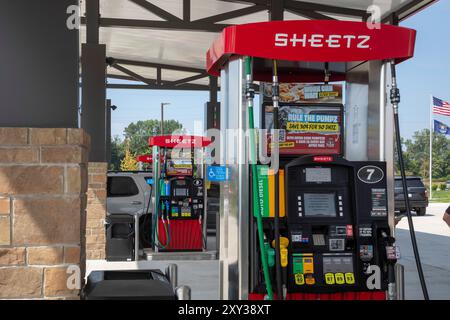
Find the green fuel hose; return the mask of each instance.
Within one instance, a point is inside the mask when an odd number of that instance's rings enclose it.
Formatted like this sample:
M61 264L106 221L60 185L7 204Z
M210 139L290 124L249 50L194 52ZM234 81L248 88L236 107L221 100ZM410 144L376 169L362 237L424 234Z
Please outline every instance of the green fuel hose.
M260 198L258 190L258 181L256 161L256 154L257 154L254 122L253 99L252 95L247 97L249 120L250 137L249 141L250 147L249 153L250 157L250 163L252 175L252 190L253 214L257 221L257 226L259 243L264 279L269 300L273 300L273 294L268 265L266 250L264 244L264 236L262 216L260 210ZM246 57L245 64L247 83L247 90L249 90L252 74L251 61L251 57Z

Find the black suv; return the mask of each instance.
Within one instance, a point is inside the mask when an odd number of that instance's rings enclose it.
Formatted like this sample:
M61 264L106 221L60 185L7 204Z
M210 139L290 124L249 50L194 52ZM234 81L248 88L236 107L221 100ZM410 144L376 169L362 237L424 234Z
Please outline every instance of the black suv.
M410 203L410 207L415 211L418 216L424 216L426 213L426 209L428 205L428 196L426 188L423 183L421 177L411 176L407 178L408 195ZM404 214L406 211L406 205L404 199L402 181L401 177L395 177L395 210L400 212L400 214Z

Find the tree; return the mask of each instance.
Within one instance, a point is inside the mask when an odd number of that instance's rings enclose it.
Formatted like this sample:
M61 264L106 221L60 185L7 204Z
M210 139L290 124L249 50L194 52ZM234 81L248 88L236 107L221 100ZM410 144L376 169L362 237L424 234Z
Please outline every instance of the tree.
M144 121L139 121L136 123L131 123L128 127L124 129L125 140L123 141L117 136L114 137L111 142L111 170L121 170L121 164L126 155L126 151L128 147L128 158L133 157L146 154L151 154L151 150L148 145L149 137L160 134L160 121L156 120L146 120ZM164 121L165 126L164 130L165 134L184 134L186 131L182 128L182 124L173 120ZM144 168L150 166L144 164ZM126 169L129 170L137 170L135 169Z
M425 129L420 131L415 132L413 136L413 140L406 140L405 144L405 167L408 173L421 176L425 178L429 178L429 139L430 129ZM444 135L436 133L433 136L433 178L438 179L447 178L450 172L450 140Z
M138 163L136 159L136 156L130 152L129 141L127 140L123 143L125 143L125 155L122 161L121 162L120 167L121 171L134 171L138 170Z
M405 139L401 137L401 142L403 154L404 165L406 173L406 175L414 175L411 169L412 168L410 156L406 149L406 143ZM394 147L394 161L395 173L396 175L400 175L400 170L398 158L398 152L397 145L395 142Z
M119 170L122 159L125 157L125 148L124 144L117 135L112 139L111 144L111 170Z
M151 154L151 151L148 144L149 137L161 134L160 133L160 121L156 120L147 120L143 121L139 121L136 123L132 123L126 128L124 130L125 139L129 141L130 151L136 155ZM181 123L177 121L173 120L164 121L164 130L165 134L183 134L184 130Z

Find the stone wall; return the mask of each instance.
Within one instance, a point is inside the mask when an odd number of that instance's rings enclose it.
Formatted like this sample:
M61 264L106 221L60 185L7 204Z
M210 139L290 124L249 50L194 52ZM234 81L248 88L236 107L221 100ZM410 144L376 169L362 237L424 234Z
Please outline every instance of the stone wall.
M104 260L106 250L105 245L106 241L105 230L106 206L107 190L106 192L107 171L108 163L94 163L90 162L88 166L88 187L87 210L86 241L86 258L89 260Z
M69 265L81 266L82 278L85 261L83 246L86 218L87 165L89 138L81 129L0 128L0 299L77 299L80 291L68 289L67 280L70 275L66 272Z

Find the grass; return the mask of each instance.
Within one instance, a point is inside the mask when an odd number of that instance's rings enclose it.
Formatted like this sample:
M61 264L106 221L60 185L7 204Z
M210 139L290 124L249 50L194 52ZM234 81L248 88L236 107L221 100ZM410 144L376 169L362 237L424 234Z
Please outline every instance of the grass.
M433 191L432 193L433 199L429 201L431 202L442 203L450 203L450 190L446 190L448 191Z

